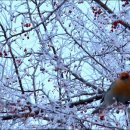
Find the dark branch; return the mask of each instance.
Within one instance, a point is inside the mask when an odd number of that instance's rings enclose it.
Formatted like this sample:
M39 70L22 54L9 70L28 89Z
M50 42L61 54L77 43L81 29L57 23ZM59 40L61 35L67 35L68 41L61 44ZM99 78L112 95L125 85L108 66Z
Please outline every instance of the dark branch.
M70 104L70 107L74 107L75 106L87 104L93 102L95 100L100 100L101 99L103 95L101 94L99 95L97 95L87 99L77 101Z

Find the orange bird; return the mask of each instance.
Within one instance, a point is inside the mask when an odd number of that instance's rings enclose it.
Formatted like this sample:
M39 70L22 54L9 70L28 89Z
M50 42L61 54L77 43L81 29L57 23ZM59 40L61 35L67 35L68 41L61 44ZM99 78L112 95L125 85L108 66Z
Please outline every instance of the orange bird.
M107 107L111 105L115 102L116 102L116 101L124 104L128 103L129 100L130 102L130 76L128 72L122 72L119 76L119 78L113 82L110 86L110 87L104 95L104 97L103 97L101 106L100 106L95 110L91 113L94 113L92 114L100 112L106 108Z

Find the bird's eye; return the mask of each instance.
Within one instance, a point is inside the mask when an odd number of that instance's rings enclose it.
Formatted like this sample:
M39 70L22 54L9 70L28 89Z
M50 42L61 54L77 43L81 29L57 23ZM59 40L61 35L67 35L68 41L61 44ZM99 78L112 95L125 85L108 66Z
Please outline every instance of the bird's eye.
M119 76L119 78L125 80L123 79L128 79L129 77L129 73L127 72L122 72Z

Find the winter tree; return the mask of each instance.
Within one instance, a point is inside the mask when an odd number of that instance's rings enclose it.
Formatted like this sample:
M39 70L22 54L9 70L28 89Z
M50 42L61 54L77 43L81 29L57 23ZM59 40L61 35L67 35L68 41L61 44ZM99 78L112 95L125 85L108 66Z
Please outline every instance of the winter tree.
M129 0L7 0L9 1L1 0L0 5L0 86L0 129L13 129L17 128L22 129L71 129L127 129L129 126L128 113L125 112L126 108L113 107L102 115L100 114L92 114L92 111L99 106L104 93L109 87L111 83L117 78L118 74L124 71L130 71L130 8L130 4Z

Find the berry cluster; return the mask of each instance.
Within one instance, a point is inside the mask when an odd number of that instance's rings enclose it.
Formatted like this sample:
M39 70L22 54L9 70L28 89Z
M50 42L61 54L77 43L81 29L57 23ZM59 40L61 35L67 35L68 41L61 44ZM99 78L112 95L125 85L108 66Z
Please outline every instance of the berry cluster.
M92 7L92 10L94 14L94 17L98 17L102 12L101 8L96 7Z
M116 28L118 25L118 24L122 24L125 23L121 20L116 20L118 21L114 21L112 24L111 32L112 31L113 32Z

